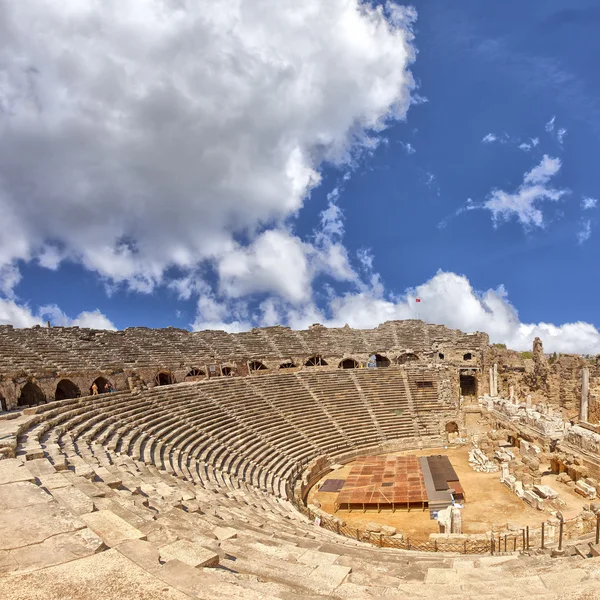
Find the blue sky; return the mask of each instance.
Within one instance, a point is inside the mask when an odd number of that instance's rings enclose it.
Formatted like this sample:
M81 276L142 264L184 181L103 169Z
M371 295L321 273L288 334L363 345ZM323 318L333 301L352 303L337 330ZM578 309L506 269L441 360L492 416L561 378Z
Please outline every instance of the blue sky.
M597 275L600 126L600 83L594 58L600 55L600 4L587 1L502 2L428 0L404 7L390 3L361 12L343 1L308 2L299 19L296 3L242 2L238 12L222 1L212 9L180 8L155 0L122 13L110 2L104 11L69 4L67 11L37 6L36 46L30 43L28 7L8 8L6 41L0 44L1 63L9 65L0 97L0 204L8 216L0 233L0 322L24 326L51 319L54 323L124 328L130 326L238 329L280 323L302 328L313 322L370 327L387 319L417 317L414 296L423 297L418 317L465 330L487 330L493 339L523 349L539 334L549 349L598 353ZM60 29L65 43L55 43Z

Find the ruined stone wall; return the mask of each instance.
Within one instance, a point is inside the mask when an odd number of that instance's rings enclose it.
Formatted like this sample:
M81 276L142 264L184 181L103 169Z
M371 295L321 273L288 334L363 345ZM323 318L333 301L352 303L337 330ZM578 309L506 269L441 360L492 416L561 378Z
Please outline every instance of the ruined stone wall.
M483 382L484 358L489 342L488 335L481 333L468 334L439 325L429 325L417 320L387 322L374 329L329 328L316 324L306 330L296 331L280 326L256 329L238 334L229 334L223 331L208 331L194 332L172 328L161 329L131 328L121 331L103 331L74 327L15 329L11 326L0 326L0 394L9 408L14 408L24 385L29 382L38 386L47 400L53 400L58 381L66 378L76 384L82 395L87 395L94 379L103 376L118 389L155 386L160 372L172 383L187 381L192 370L202 375L193 377L261 375L262 370L251 372L248 365L254 361L263 365L269 372L278 371L283 363L291 363L294 370L303 369L309 359L316 357L327 365L319 368L337 369L343 359L351 359L364 367L373 353L389 360L390 365L465 366L476 371Z

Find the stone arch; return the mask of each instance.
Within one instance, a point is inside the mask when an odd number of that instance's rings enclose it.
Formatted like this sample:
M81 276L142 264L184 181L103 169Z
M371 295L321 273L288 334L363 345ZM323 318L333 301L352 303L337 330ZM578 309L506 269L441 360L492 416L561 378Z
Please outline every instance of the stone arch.
M391 361L386 357L382 355L378 354L374 354L376 366L378 368L385 368L390 366L391 365Z
M267 370L267 368L261 361L255 360L254 361L250 361L248 364L250 372Z
M286 361L280 364L279 369L283 369L294 368L297 366L292 362L294 361L288 360L290 361Z
M359 363L355 360L351 358L346 358L339 363L338 368L345 369L354 369L359 367Z
M445 430L448 442L454 442L459 436L459 428L457 422L451 421L445 424Z
M174 375L170 371L166 370L162 370L156 374L154 382L156 386L170 385L176 383Z
M397 364L400 365L416 361L420 360L419 359L418 355L414 353L404 353L397 358Z
M327 366L328 363L319 355L316 355L309 357L305 363L306 368L307 367L320 366Z
M446 423L445 428L446 433L450 433L448 434L455 433L459 434L459 428L457 423L453 421L449 421L451 422Z
M38 385L30 381L25 384L21 390L17 405L20 406L30 406L36 404L45 403L46 401L45 395Z
M93 393L93 385L96 384L98 390L98 394L102 394L108 392L106 387L108 383L110 391L115 389L111 382L103 376L99 376L99 377L95 379L90 387L89 392L91 396Z
M201 369L200 368L192 367L188 372L185 377L186 382L187 381L194 381L202 379L206 377L206 373Z
M81 392L77 385L68 379L63 379L58 382L55 392L55 400L60 400L77 398L81 396Z
M222 366L221 368L221 372L223 376L233 376L234 374L234 372L232 368L228 366Z

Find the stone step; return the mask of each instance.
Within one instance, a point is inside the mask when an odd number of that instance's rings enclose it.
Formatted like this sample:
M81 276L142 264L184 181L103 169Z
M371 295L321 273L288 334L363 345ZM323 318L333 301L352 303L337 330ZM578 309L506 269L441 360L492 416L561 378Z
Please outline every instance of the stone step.
M144 540L147 536L110 510L101 510L90 514L81 515L81 519L94 533L100 537L107 546L112 547L117 546L127 540L136 539Z

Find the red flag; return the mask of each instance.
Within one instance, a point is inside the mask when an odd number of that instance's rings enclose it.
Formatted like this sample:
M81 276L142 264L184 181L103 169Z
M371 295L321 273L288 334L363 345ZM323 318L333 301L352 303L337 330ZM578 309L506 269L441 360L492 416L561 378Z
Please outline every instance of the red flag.
M415 302L416 301L418 303L422 302L421 301L420 298L416 298Z

